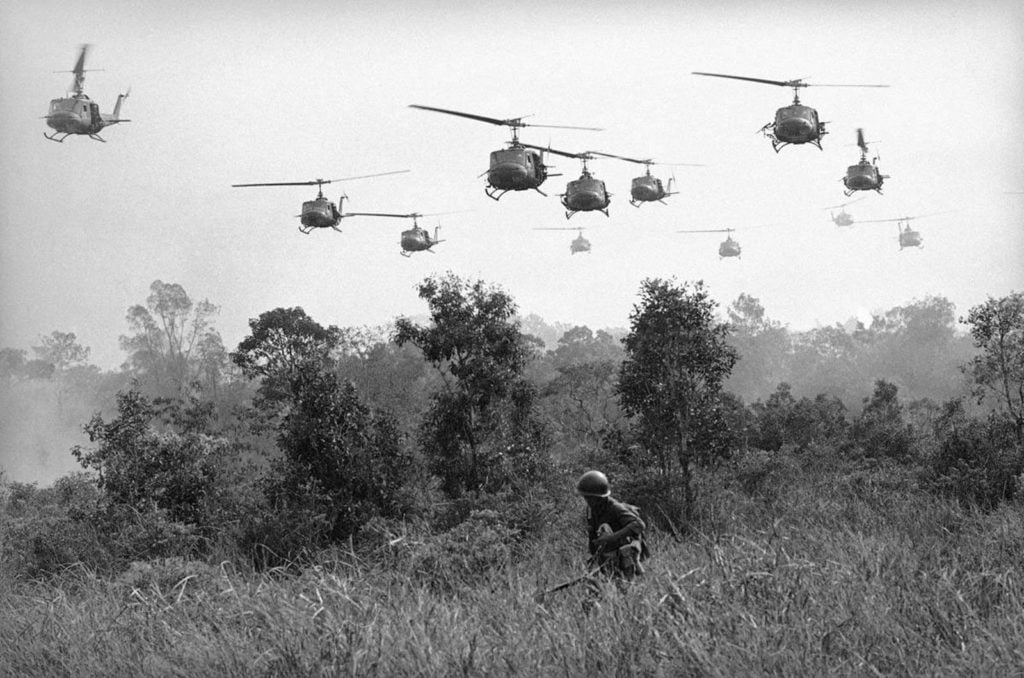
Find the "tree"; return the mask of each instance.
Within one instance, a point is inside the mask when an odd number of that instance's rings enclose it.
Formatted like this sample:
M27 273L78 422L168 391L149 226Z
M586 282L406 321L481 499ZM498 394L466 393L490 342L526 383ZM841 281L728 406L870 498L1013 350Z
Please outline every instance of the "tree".
M604 330L600 330L595 334L586 326L576 326L565 332L558 342L557 348L547 354L557 374L544 388L545 399L558 429L573 441L585 440L589 442L592 449L599 449L604 434L618 423L622 415L615 387L618 368L625 355L621 343Z
M397 427L390 417L374 413L361 402L354 386L328 371L306 371L295 384L296 401L281 427L278 439L286 458L276 492L285 503L303 493L310 494L317 514L326 514L331 533L323 536L337 540L346 539L374 515L392 516L399 513L398 493L406 481L413 459L401 450Z
M757 298L743 293L727 308L730 332L729 342L738 352L738 361L725 386L731 391L749 399L761 398L775 384L780 381L789 357L791 340L788 331L777 322L766 317L765 310Z
M134 334L120 336L120 347L129 354L124 367L149 383L150 388L160 395L181 397L201 373L210 374L210 363L219 355L223 359L223 345L219 335L211 326L210 319L219 309L207 300L194 303L181 285L154 280L145 306L135 305L129 308L125 318Z
M975 344L983 352L972 360L968 367L977 386L976 393L980 401L986 393L993 395L1000 410L1014 422L1018 450L1024 447L1024 293L1015 292L998 299L989 297L986 303L971 307L966 320L971 326L970 332Z
M62 375L69 367L84 363L88 360L90 349L77 343L77 338L74 332L62 332L55 330L48 336L41 337L41 346L34 346L33 350L39 358L53 364L57 375Z
M695 454L691 444L698 436L708 433L700 430L699 423L723 420L714 415L722 384L737 360L736 350L727 344L728 326L715 320L716 303L710 299L703 282L676 284L674 280L647 279L641 285L640 300L630 315L631 329L624 341L626 357L621 369L618 389L623 407L632 416L640 438L657 455L663 475L680 474L684 517L690 519L695 499L691 479Z
M27 352L22 349L4 348L0 350L0 378L9 383L24 376L26 371L27 359Z
M98 487L114 508L122 507L137 515L159 521L164 517L169 521L205 530L207 537L223 527L222 522L236 504L233 494L243 483L241 476L242 467L232 445L227 440L195 433L158 432L150 425L157 414L149 400L135 389L117 394L117 417L106 423L98 413L85 428L89 441L99 445L92 451L76 445L72 452L81 465L98 473Z
M877 380L872 397L864 399L864 407L860 415L853 421L852 436L869 456L886 456L896 458L904 457L910 453L912 437L909 427L903 423L903 408L898 399L898 386L884 380Z
M269 412L285 408L296 398L298 380L306 375L317 373L334 367L333 353L341 340L341 331L335 326L324 327L307 315L301 307L285 308L280 307L263 313L257 318L249 320L251 334L242 340L230 357L248 379L261 378L256 406Z
M77 343L77 338L74 332L62 332L55 330L48 336L41 337L41 346L34 346L33 350L40 361L52 365L57 399L58 412L63 416L64 410L64 403L66 374L71 367L82 365L88 360L90 349Z
M468 282L451 273L429 277L419 285L419 296L428 303L431 325L423 328L405 318L397 320L395 339L400 346L409 343L417 346L442 377L443 389L435 394L421 431L421 438L434 470L442 479L446 491L453 495L497 487L511 479L510 474L521 471L530 476L537 465L532 457L542 454L543 441L529 436L528 441L518 436L525 430L538 431L532 418L532 392L522 377L531 349L515 318L516 306L510 295L482 281ZM499 430L503 405L516 411L510 416L517 442L488 439Z
M963 388L963 377L956 368L969 357L967 342L956 336L954 305L944 297L930 296L889 310L874 317L869 329L870 341L864 348L865 358L861 361L862 369L870 374L883 375L899 385L904 396L915 399L925 397L940 400L959 395Z

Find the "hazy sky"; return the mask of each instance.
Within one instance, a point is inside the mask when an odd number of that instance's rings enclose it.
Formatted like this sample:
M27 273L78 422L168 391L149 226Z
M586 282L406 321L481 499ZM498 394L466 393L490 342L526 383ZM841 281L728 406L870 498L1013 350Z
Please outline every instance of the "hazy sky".
M120 365L126 308L145 301L152 280L181 283L194 299L206 298L222 308L215 324L230 349L248 332L247 320L275 307L299 305L324 325L378 324L426 311L414 288L427 274L448 271L501 284L527 314L596 327L625 326L643 277L703 279L723 308L743 292L759 297L771 317L800 330L935 295L948 296L963 315L971 305L1024 288L1024 194L1024 144L1024 6L1019 2L526 2L504 3L424 2L19 2L0 0L0 347L28 348L53 330L74 331L104 369ZM611 216L582 212L567 222L557 196L581 170L578 161L551 155L556 173L542 187L551 197L523 191L492 202L483 192L489 153L510 139L506 128L409 108L413 103L503 118L531 115L535 123L603 127L603 132L524 129L522 140L570 151L590 150L707 166L674 170L680 195L637 210L628 203L630 182L643 168L613 160L592 161L590 169L612 192ZM402 169L410 174L329 185L327 195L348 194L352 211L467 211L421 221L448 238L431 253L401 258L397 239L406 221L346 219L342 234L327 230L301 235L295 216L316 187L231 188L232 183L334 178ZM104 129L105 144L74 136L61 145L43 139L48 101L64 93L81 43L92 43L84 90L109 113L119 92L132 88L121 114L133 122ZM808 87L800 95L829 124L823 152L809 145L774 150L758 131L793 94L783 87L690 75L693 70L816 83L882 83L890 89ZM823 208L846 201L840 179L858 157L855 128L863 126L888 180L882 197L873 193L848 209L859 220L948 212L914 222L924 236L924 249L898 250L895 223L836 228ZM719 260L719 234L682 235L679 229L735 227L743 258ZM584 226L593 251L570 256L572 234L532 228ZM672 169L654 168L666 180Z

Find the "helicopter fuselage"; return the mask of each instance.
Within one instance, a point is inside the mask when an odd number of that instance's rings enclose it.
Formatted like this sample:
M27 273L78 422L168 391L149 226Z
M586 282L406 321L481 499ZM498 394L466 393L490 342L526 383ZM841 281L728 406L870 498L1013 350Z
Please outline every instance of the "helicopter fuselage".
M520 147L514 147L493 151L490 155L490 166L487 177L490 188L496 191L516 191L534 189L544 182L547 176L546 168L539 153Z
M430 233L425 229L418 226L412 228L401 232L400 244L403 254L407 256L414 252L429 251L432 247L440 242L435 236L431 237Z
M764 132L772 141L773 147L777 151L786 144L797 144L812 143L820 148L820 138L826 133L824 123L819 121L817 111L810 107L798 103L778 109L775 116L775 121L764 128Z
M914 247L921 247L923 243L923 239L920 232L912 230L908 226L901 229L899 235L899 245L901 250L905 248Z
M833 222L838 226L844 227L853 225L854 221L851 215L844 211L842 211L838 214L833 214L831 217Z
M571 254L574 254L578 252L589 252L591 249L591 243L581 236L580 236L572 241L570 248Z
M562 197L562 203L567 211L567 218L577 211L602 211L607 215L607 208L610 203L610 198L606 190L604 181L592 177L589 173L585 173L579 179L569 182L565 193Z
M848 196L857 191L864 190L874 190L881 193L881 189L885 176L880 174L876 166L872 163L865 160L862 160L856 164L848 167L846 175L842 180L847 190L843 192Z
M300 230L307 233L311 230L317 228L335 228L341 220L341 215L333 202L323 197L319 197L303 203L300 217L301 225Z
M120 106L127 94L119 95L113 114L101 113L97 104L84 94L78 94L72 97L60 98L51 100L48 113L45 117L47 126L56 131L52 136L46 135L49 140L62 141L69 135L87 135L97 140L104 141L97 134L108 125L128 121L119 119ZM61 139L56 137L62 133Z
M720 244L719 251L720 258L731 257L739 257L741 253L741 249L739 243L727 236L727 239Z
M665 189L661 180L651 175L643 175L632 180L631 187L631 202L651 202L663 199L668 194Z

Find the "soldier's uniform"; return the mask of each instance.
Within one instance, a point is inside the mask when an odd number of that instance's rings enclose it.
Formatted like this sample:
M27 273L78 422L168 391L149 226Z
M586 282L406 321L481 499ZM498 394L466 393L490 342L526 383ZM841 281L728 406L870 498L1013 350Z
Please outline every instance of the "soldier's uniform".
M606 477L598 471L590 471L580 478L577 489L587 502L587 519L590 554L595 563L607 574L631 579L644 572L640 559L646 556L643 540L645 526L636 507L611 497ZM598 538L609 537L602 543L597 543Z

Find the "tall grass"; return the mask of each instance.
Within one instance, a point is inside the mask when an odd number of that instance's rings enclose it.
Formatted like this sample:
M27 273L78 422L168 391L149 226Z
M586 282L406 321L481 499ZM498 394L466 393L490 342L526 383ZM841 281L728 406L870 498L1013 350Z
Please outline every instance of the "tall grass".
M446 561L410 534L356 554L346 549L321 554L316 564L255 574L228 562L217 565L173 559L137 564L114 580L77 567L46 581L0 580L0 674L23 676L283 676L612 675L616 676L859 675L1024 675L1024 590L1019 573L1024 544L1024 509L1016 504L986 514L925 494L899 467L833 468L780 454L760 483L741 485L723 470L700 477L701 514L690 536L679 542L664 534L652 534L655 554L642 578L629 585L578 586L537 599L537 593L582 571L581 506L566 510L537 538L520 544L482 570L479 562Z

